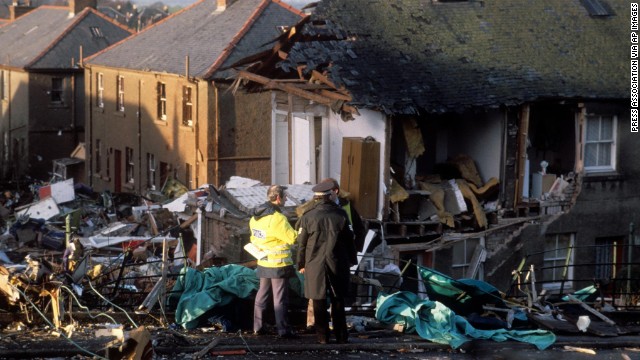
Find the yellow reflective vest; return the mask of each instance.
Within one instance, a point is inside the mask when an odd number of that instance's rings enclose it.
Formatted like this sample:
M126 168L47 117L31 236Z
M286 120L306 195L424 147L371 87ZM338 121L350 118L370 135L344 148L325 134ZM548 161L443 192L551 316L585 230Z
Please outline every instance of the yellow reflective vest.
M292 227L286 217L275 208L275 206L271 206L266 208L263 213L252 217L249 224L251 235L249 240L261 250L267 253L267 256L258 260L258 265L271 268L284 267L284 266L293 265L292 253L291 246L296 243L297 233Z

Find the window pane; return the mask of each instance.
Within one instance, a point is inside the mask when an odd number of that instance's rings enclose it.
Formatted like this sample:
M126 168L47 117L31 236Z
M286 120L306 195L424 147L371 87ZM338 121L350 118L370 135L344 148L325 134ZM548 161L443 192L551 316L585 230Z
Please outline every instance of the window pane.
M601 126L601 132L600 139L603 140L613 140L613 122L611 117L609 116L604 116L602 117Z
M590 117L587 119L586 140L589 141L595 141L599 140L600 136L599 137L600 131L600 122L598 117Z
M552 281L556 280L556 274L555 267L554 269L555 263L553 262L546 261L543 263L542 278L545 281Z
M598 161L597 165L600 166L605 166L610 165L611 155L611 145L608 143L601 143L603 144L598 144Z
M453 254L452 255L452 264L455 265L462 265L466 264L465 257L465 247L464 240L453 245L452 250Z
M596 166L597 164L598 144L586 144L585 147L585 166L589 167L592 166Z

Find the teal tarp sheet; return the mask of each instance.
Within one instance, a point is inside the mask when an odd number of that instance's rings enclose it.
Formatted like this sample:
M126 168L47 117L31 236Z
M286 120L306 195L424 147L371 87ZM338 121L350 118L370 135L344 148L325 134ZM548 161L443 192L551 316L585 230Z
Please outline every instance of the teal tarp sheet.
M199 317L203 315L212 308L226 305L238 298L246 299L254 295L259 286L259 278L255 275L255 270L239 265L227 265L223 266L207 268L201 272L191 268L183 268L179 277L172 290L173 296L180 296L175 311L175 322L187 329L192 329L198 326ZM297 278L292 278L289 284L292 291L299 295L302 294L303 285L299 273Z
M380 293L377 300L376 319L388 324L400 324L404 326L406 332L410 333L415 332L423 338L438 343L450 345L454 349L473 339L488 339L500 342L510 339L533 344L541 351L554 343L556 339L554 334L545 330L509 330L505 329L491 330L483 330L474 328L464 317L457 315L450 309L440 302L420 299L415 293L402 291L389 295Z
M459 315L467 316L473 313L483 313L482 305L491 304L497 307L508 308L500 296L499 290L492 285L482 281L473 279L463 279L455 280L433 269L419 266L418 269L420 277L422 278L428 295L430 299L441 302Z

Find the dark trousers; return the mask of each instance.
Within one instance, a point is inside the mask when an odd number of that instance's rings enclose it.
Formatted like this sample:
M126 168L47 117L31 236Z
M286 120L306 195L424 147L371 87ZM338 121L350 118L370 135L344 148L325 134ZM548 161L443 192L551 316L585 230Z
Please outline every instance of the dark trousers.
M255 298L254 309L254 319L253 330L258 331L263 330L263 322L269 301L270 296L273 295L273 300L276 325L279 336L290 332L290 327L287 319L288 299L289 301L288 290L288 279L280 278L260 278L260 283L258 291Z
M344 298L332 296L329 297L331 304L331 318L333 325L333 329L338 343L346 343L348 338L348 332L346 322L345 303ZM318 341L322 343L328 343L330 334L329 323L329 316L327 310L327 303L326 299L318 300L313 299L313 303L315 326Z

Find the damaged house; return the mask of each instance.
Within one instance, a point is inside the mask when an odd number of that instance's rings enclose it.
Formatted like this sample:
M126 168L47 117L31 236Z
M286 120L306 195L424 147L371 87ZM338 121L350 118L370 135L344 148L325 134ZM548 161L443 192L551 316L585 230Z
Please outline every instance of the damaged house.
M176 179L192 190L203 184L220 185L232 175L247 176L261 180L268 181L268 158L255 155L266 144L261 135L267 131L246 119L253 119L258 108L248 105L264 103L264 95L235 96L228 90L230 83L228 65L254 52L270 48L269 42L303 17L299 11L277 0L201 0L85 61L86 82L87 150L90 160L88 168L91 186L97 190L145 194L149 191L160 190L168 178Z
M0 128L3 141L0 150L2 162L2 177L16 179L26 175L38 179L48 179L52 168L52 160L68 157L84 138L85 121L84 112L84 72L78 65L84 57L95 53L129 36L128 30L95 10L96 0L70 0L68 6L42 6L35 8L15 3L9 7L12 19L0 27Z
M630 129L628 53L629 3L618 0L596 1L511 1L507 2L465 1L369 1L327 0L320 2L311 14L278 40L272 50L238 61L240 91L270 93L270 112L256 113L255 123L271 123L273 183L314 183L325 177L338 178L344 189L351 193L356 207L378 236L368 251L378 256L373 266L380 268L391 254L396 263L410 262L434 268L457 278L466 277L484 279L507 291L531 269L543 290L565 292L598 282L610 296L629 280L634 241L630 227L640 215L638 143ZM420 283L405 282L408 288L416 291Z

